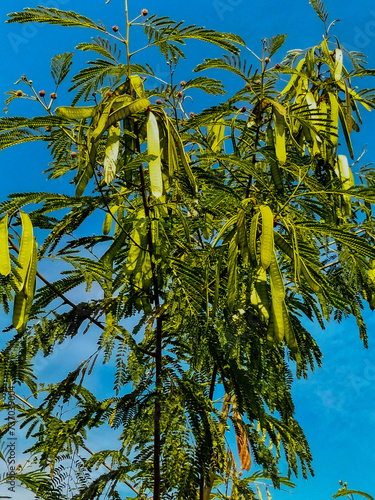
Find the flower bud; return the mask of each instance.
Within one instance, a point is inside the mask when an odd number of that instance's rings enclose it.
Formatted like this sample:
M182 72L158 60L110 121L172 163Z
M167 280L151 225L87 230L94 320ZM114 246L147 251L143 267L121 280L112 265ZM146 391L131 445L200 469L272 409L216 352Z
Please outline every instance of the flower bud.
M268 57L265 58L265 62L266 64L270 63L271 59Z
M243 113L246 112L246 108L247 107L243 106L240 111Z
M189 115L191 119L194 115L194 112L190 112Z
M148 14L148 10L146 9L142 9L141 13L143 17L144 16L147 16Z
M23 96L23 92L20 90L19 89L16 93L17 98L18 97L22 97Z
M115 26L112 26L113 33L114 31L115 33L119 31L119 30L118 26L114 25Z
M56 92L54 92L50 94L50 98L53 100L57 99L57 95Z
M73 151L71 151L70 154L71 158L74 159L77 157L77 152Z
M46 92L44 90L40 90L42 91L39 91L39 96L43 98L44 96L45 98Z
M282 66L278 63L275 64L275 69L278 69Z
M177 94L178 99L179 98L183 97L183 92L179 91Z
M182 80L180 83L180 86L183 87L186 85L186 82Z

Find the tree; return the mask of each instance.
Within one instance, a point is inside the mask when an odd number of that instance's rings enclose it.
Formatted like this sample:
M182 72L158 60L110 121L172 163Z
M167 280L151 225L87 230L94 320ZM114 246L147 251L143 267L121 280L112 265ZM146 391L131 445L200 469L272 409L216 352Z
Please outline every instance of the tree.
M271 67L271 59L284 42L285 34L264 41L257 69L250 68L239 52L247 46L240 37L149 15L146 11L130 22L127 7L124 37L116 25L110 30L82 15L41 6L9 14L8 22L35 22L94 29L101 34L76 48L98 56L72 78L72 104L53 108L57 90L70 71L73 53L67 52L54 56L51 71L56 87L49 104L24 75L18 83L29 87L29 94L12 89L7 104L15 98L31 99L43 107L43 116L0 118L0 148L32 141L45 141L53 159L46 172L50 178L66 177L75 187L75 193L16 193L1 204L0 241L0 281L3 309L8 312L12 303L14 336L2 352L1 395L11 394L11 401L1 403L4 411L14 406L31 442L29 450L37 465L14 474L17 479L41 498L121 498L125 491L140 499L262 498L258 480L270 479L275 487L292 484L289 476L312 473L310 449L296 418L291 394L292 368L300 378L321 364L321 351L300 317L320 322L352 315L357 319L360 336L367 348L366 327L360 311L364 299L374 308L374 263L372 205L375 201L372 172L363 168L356 184L346 155L342 154L341 135L351 159L355 159L350 137L361 125L360 108L374 108L372 90L353 90L353 80L375 74L366 68L363 54L346 51L330 33L324 4L310 1L324 25L324 41L305 51L290 51L282 63ZM195 88L217 96L226 94L222 81L202 75L177 84L173 81L184 43L190 39L215 45L227 52L222 58L206 59L194 71L219 70L237 75L239 89L223 102L194 115L185 113L184 100ZM48 386L38 385L32 363L39 352L48 357L57 345L83 334L97 336L99 346L62 380ZM139 25L147 36L146 48L157 47L170 67L170 80L150 89L149 82L158 79L150 65L138 63L144 49L130 50L130 29ZM100 361L115 365L114 387L103 400L83 385ZM92 429L102 426L104 433L120 429L120 448L90 451L86 443ZM57 279L47 279L37 271L39 260L52 255L68 265ZM38 404L32 405L13 391L17 384L28 387ZM69 291L86 286L88 296L78 304L69 299ZM288 467L287 477L282 477L278 464L283 453ZM226 436L231 432L238 446L239 462ZM263 470L243 476L254 460ZM100 299L90 296L91 287L101 287ZM116 43L124 44L126 58L122 61ZM2 436L12 431L13 421L2 427ZM67 418L58 408L75 407ZM128 324L133 316L137 324L130 332ZM38 250L33 231L38 230ZM351 68L343 65L344 54ZM100 467L99 477L91 471Z

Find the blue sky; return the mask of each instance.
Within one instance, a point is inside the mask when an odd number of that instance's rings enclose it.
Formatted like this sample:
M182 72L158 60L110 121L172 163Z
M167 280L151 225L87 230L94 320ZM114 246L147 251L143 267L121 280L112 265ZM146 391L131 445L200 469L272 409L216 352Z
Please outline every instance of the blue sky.
M292 492L271 492L275 500L308 500L329 498L337 491L339 478L347 482L350 488L362 490L375 496L375 358L374 354L375 334L374 313L367 309L365 315L369 330L369 349L365 351L359 339L355 322L351 320L338 324L331 323L323 333L316 325L310 326L324 353L323 367L306 380L295 381L294 392L297 416L309 440L314 458L315 477L306 481L297 479L297 488ZM245 0L191 0L187 2L145 0L141 2L130 0L130 18L136 17L143 8L148 8L149 14L166 15L174 19L240 35L254 52L260 52L262 38L287 32L287 41L271 63L275 63L290 49L308 47L321 42L322 25L307 0L249 2ZM123 2L119 0L87 2L76 0L49 0L32 3L22 0L2 0L0 7L0 21L1 31L0 58L2 65L0 76L0 94L6 92L23 73L33 80L36 90L44 89L48 94L54 90L49 68L50 59L56 54L73 50L78 43L98 35L87 30L39 25L5 25L6 13L39 4L78 12L96 20L100 19L109 27L123 24ZM1 178L0 189L0 200L6 199L7 193L34 190L67 191L72 188L59 181L48 184L42 174L49 161L49 154L38 145L26 145L14 150L5 150L0 153ZM372 0L360 0L356 2L327 0L325 4L332 20L340 18L333 31L344 46L351 50L359 50L368 54L369 67L375 67L375 6ZM48 380L57 377L75 365L89 349L95 350L95 342L85 337L84 342L77 339L73 354L63 347L55 354L54 371L42 359L38 363L38 371L42 379ZM364 121L363 132L353 139L356 157L366 148L367 152L362 159L363 164L372 163L375 155L373 140L375 111L361 114ZM191 77L191 69L206 57L221 56L222 50L192 42L186 50L187 60L182 63L178 74L180 79L187 80ZM31 103L18 100L11 103L9 115L36 114L42 112ZM167 78L167 69L160 59L153 61L155 54L147 59L161 78ZM196 94L188 110L195 111L214 102ZM69 81L62 85L56 104L70 104L66 93ZM92 55L75 53L73 71ZM0 329L8 325L11 320L0 313ZM135 33L131 43L133 50L142 44ZM41 271L48 276L50 262L42 262ZM103 382L93 374L90 383L96 387ZM240 81L231 80L235 89L243 85ZM246 53L249 63L257 63L250 54ZM375 81L366 84L375 87ZM138 62L145 62L142 55Z

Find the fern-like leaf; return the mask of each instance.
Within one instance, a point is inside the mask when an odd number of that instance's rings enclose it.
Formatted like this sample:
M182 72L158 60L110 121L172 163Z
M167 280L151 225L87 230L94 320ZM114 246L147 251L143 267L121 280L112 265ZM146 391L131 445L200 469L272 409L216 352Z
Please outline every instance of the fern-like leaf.
M67 75L69 71L72 64L72 60L73 54L72 52L65 52L62 54L54 56L51 62L51 70L52 76L56 86L57 87L60 85Z
M310 3L323 23L325 23L328 17L328 13L326 10L325 6L321 0L310 0Z
M204 77L199 77L189 80L184 86L184 91L190 88L196 88L204 91L208 94L217 95L222 95L226 93L224 86L221 81L212 78Z
M267 48L270 59L283 44L285 41L287 35L285 34L278 34L274 36L267 40Z
M40 7L34 8L25 8L24 11L15 12L8 14L9 19L5 22L10 23L29 23L33 22L44 23L66 26L71 26L96 29L105 33L106 30L103 24L96 23L87 17L72 11L64 11L56 8Z

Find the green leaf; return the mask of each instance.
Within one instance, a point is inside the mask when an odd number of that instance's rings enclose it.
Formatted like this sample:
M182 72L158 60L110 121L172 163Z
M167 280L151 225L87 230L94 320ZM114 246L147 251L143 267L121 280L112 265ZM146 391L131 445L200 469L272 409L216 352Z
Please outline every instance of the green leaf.
M323 23L325 23L328 17L328 14L324 5L322 1L320 0L310 0L310 3Z
M115 63L118 61L115 56L116 52L116 44L112 54L112 48L110 43L108 40L99 36L96 38L92 38L92 43L81 43L76 46L76 49L84 51L94 51L101 55L101 56L105 57L109 59Z
M276 52L282 46L285 41L287 34L277 34L267 40L267 44L268 56L271 58Z
M51 65L51 73L56 87L58 87L62 82L68 74L72 63L73 52L64 52L63 54L57 55L52 58Z
M196 88L202 90L208 94L213 95L222 95L226 93L225 88L221 81L212 78L204 77L197 77L186 82L183 88L184 93L188 89L192 88Z
M351 250L355 250L358 254L374 259L375 257L375 249L363 238L355 234L338 229L334 229L332 226L314 221L305 221L301 222L297 222L296 226L300 227L321 233L331 237L340 242L348 246Z
M9 19L5 22L10 23L31 23L33 22L46 23L64 26L72 26L95 29L106 32L105 26L96 23L90 19L84 16L71 11L64 11L56 8L40 7L36 8L25 8L24 11L15 12L8 14Z

